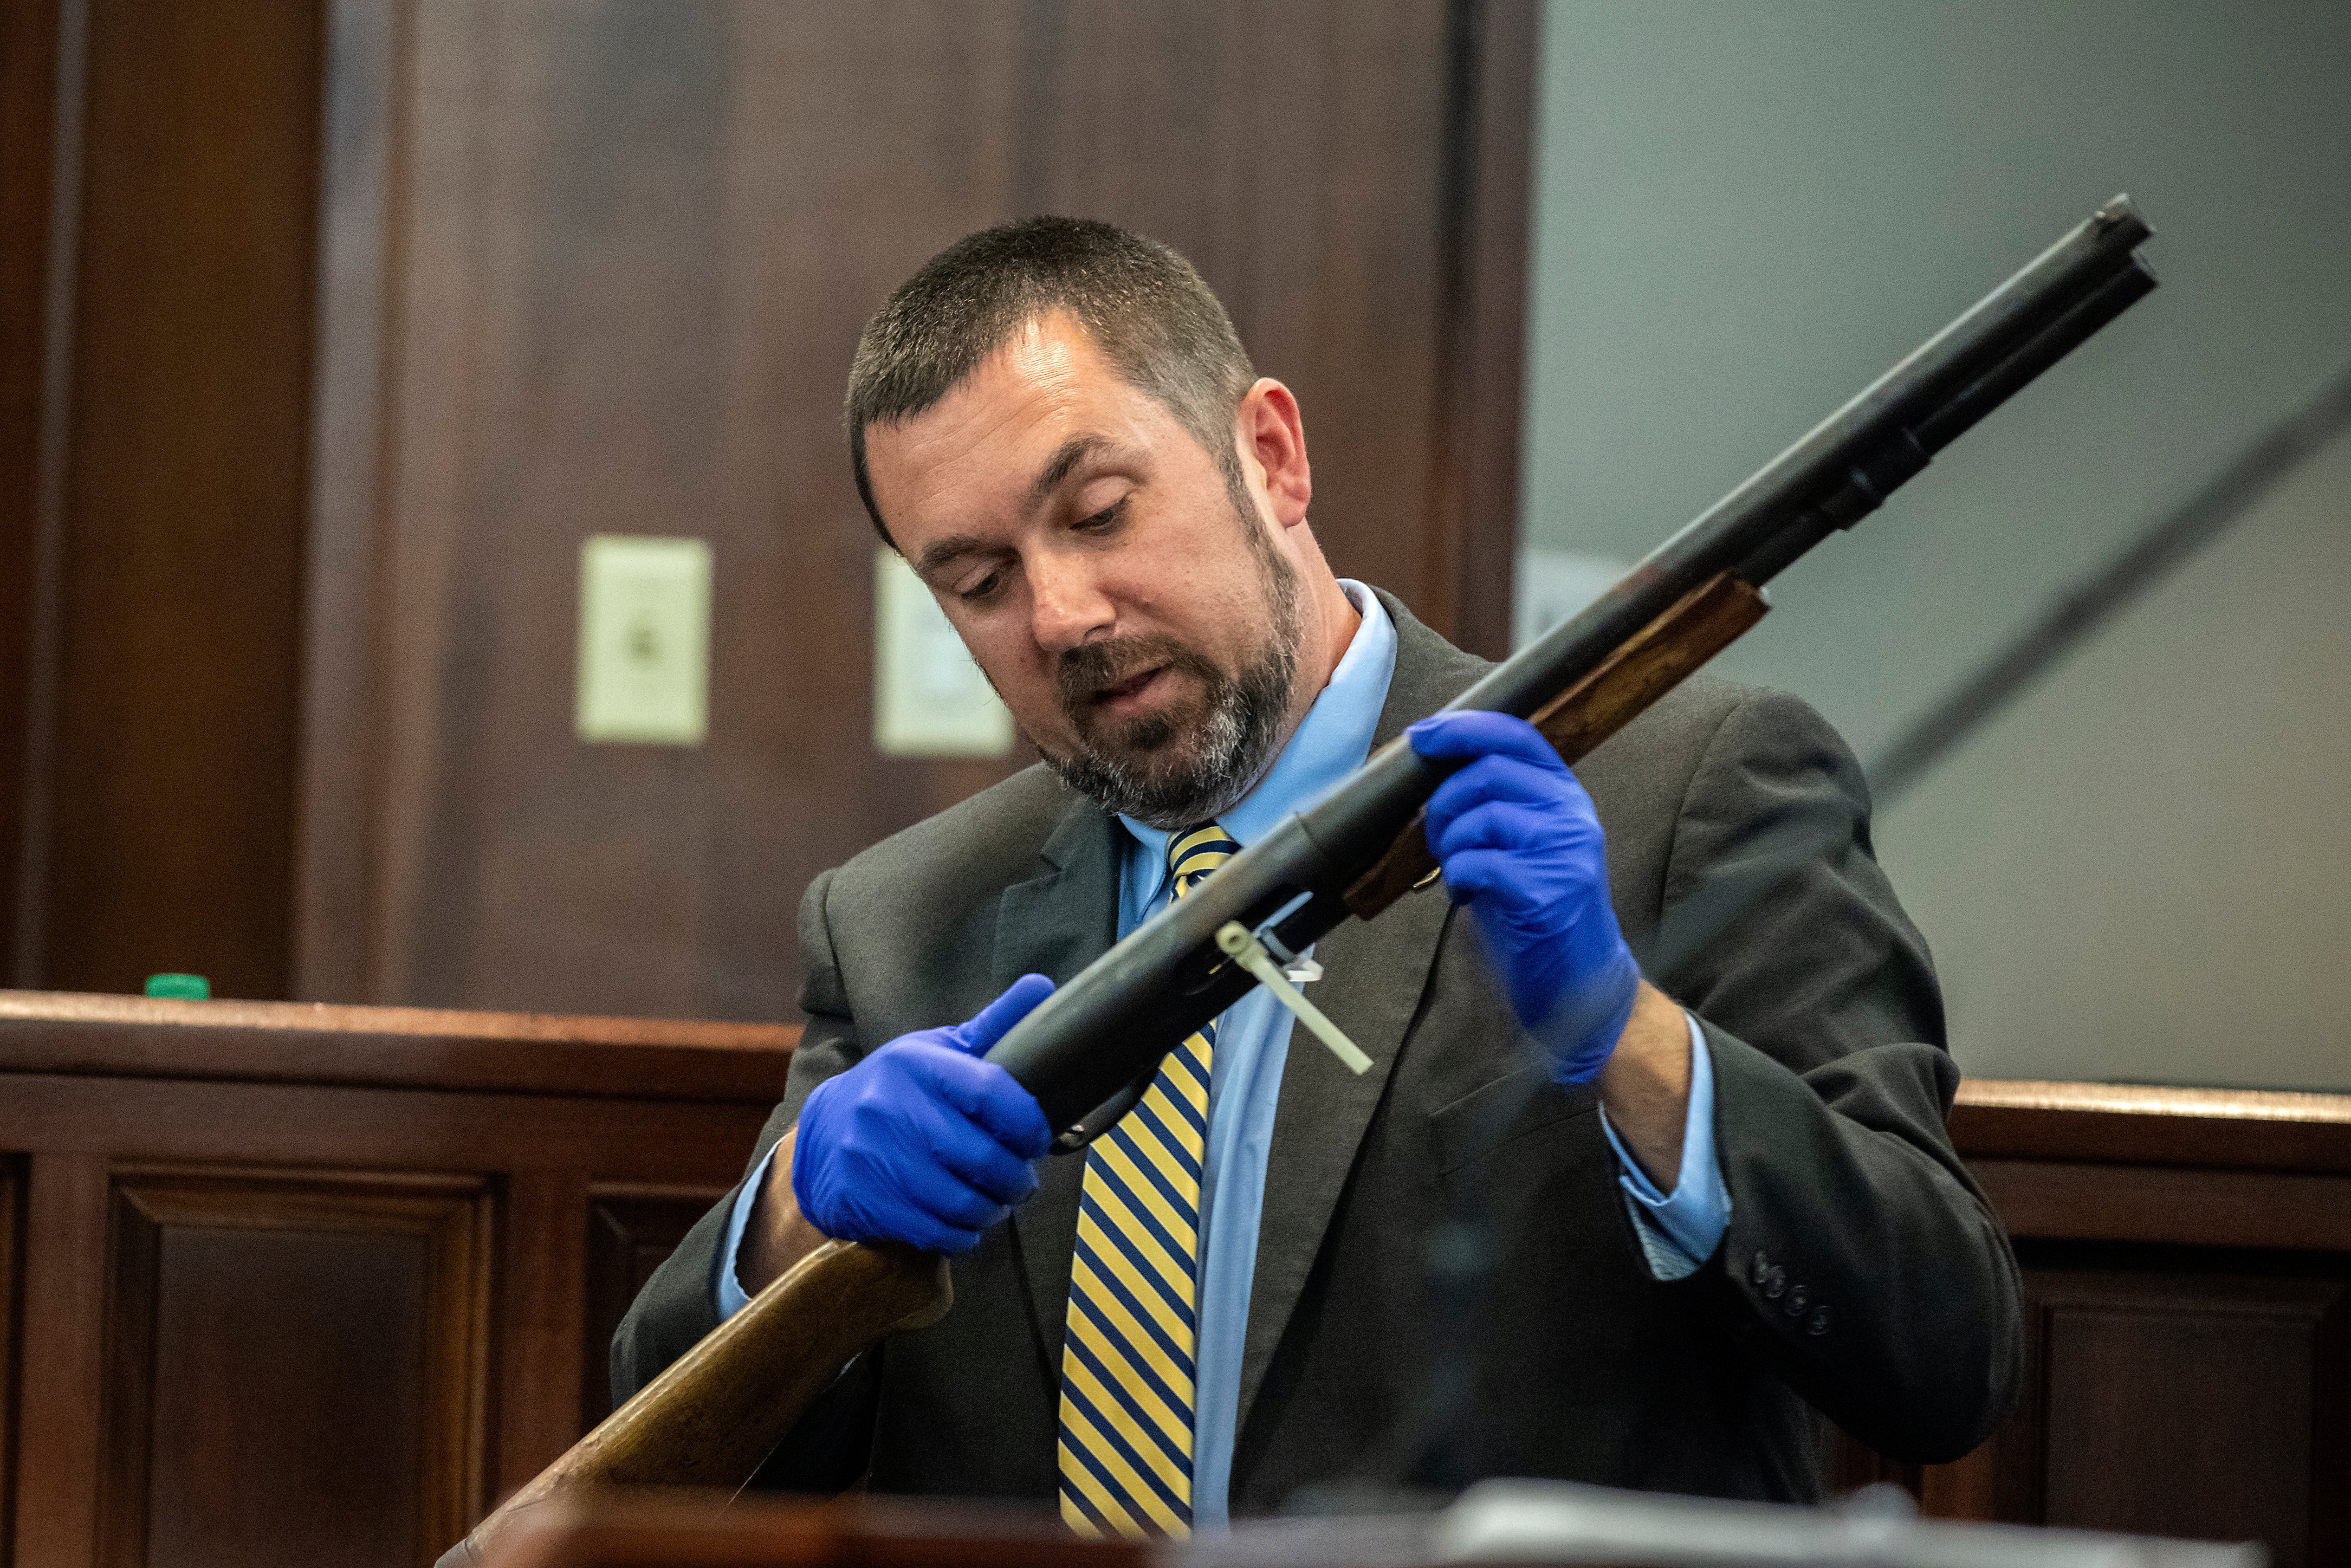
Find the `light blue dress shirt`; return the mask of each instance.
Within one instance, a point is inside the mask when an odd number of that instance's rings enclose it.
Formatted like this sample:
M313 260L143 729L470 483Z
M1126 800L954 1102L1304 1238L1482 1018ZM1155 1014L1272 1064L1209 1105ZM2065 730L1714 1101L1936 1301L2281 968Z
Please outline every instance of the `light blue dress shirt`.
M1260 987L1221 1015L1213 1062L1199 1217L1193 1506L1195 1530L1226 1526L1239 1385L1269 1153L1291 1030L1287 1011ZM1273 767L1245 799L1217 820L1246 849L1293 813L1309 808L1364 763L1394 672L1395 629L1374 593L1359 582L1342 580L1362 622L1325 688ZM1729 1203L1714 1153L1711 1070L1702 1037L1692 1021L1692 1084L1681 1167L1674 1193L1659 1193L1609 1131L1627 1205L1654 1275L1667 1281L1691 1273L1713 1252L1729 1221ZM1122 938L1165 904L1170 894L1165 833L1122 816L1130 839L1122 864L1118 931ZM747 1177L735 1202L715 1285L722 1319L747 1303L735 1270L737 1249L773 1151Z

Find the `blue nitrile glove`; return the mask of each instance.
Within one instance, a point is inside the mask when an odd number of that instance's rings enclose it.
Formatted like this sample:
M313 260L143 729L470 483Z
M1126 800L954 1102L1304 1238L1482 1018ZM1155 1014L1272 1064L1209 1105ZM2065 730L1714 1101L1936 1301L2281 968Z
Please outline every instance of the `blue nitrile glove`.
M1545 1046L1555 1082L1587 1083L1604 1067L1630 1016L1641 976L1618 928L1609 897L1603 831L1587 793L1539 731L1523 720L1494 712L1456 711L1431 716L1405 731L1416 754L1429 759L1468 760L1433 795L1426 807L1426 836L1454 902L1468 904L1519 1019Z
M1053 1135L1036 1100L1003 1070L979 1058L1055 988L1048 977L1025 975L967 1023L911 1032L891 1041L811 1091L800 1112L790 1174L801 1214L828 1237L851 1240L898 1240L933 1252L967 1252L1038 1185L1029 1162L1045 1155Z

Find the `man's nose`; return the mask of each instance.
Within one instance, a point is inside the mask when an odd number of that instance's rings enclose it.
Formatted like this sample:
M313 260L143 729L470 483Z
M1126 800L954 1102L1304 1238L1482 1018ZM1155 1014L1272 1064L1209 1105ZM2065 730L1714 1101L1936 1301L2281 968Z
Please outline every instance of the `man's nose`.
M1059 654L1107 632L1115 620L1115 609L1085 563L1047 557L1026 563L1031 592L1032 633L1039 646L1050 653Z

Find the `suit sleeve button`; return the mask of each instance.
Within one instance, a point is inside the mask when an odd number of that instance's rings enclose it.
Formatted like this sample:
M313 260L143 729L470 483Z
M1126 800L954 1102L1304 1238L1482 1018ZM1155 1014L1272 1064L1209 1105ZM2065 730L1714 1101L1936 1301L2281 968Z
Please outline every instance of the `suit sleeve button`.
M1776 1264L1768 1269L1761 1285L1762 1292L1767 1299L1778 1301L1787 1291L1787 1281L1784 1269Z
M1813 1336L1826 1333L1830 1325L1830 1311L1825 1303L1814 1308L1806 1324L1806 1332Z
M1765 1283L1771 1271L1771 1267L1765 1251L1759 1249L1754 1255L1751 1271L1751 1282L1760 1287Z
M1782 1309L1790 1317L1802 1317L1810 1302L1810 1297L1806 1287L1800 1283L1789 1290Z

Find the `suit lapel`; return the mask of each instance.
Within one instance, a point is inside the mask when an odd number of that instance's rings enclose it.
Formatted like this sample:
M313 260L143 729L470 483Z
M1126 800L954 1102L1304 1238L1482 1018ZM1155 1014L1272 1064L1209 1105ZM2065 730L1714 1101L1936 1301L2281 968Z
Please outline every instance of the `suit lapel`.
M1023 974L1039 971L1064 984L1111 946L1117 931L1120 829L1114 819L1089 801L1078 800L1040 852L1040 875L1005 889L1000 901L993 961L993 978L998 991ZM1010 1222L1015 1260L1024 1283L1037 1343L1049 1385L1058 1390L1062 1335L1084 1162L1082 1155L1049 1158L1042 1166L1040 1189L1017 1209Z
M1269 1154L1235 1429L1245 1430L1252 1405L1317 1254L1356 1154L1416 1011L1451 908L1441 888L1430 887L1401 899L1373 924L1349 919L1322 938L1314 950L1326 971L1316 1002L1374 1061L1363 1075L1349 1074L1311 1035L1293 1029ZM1395 667L1372 743L1374 750L1469 685L1488 665L1453 647L1422 625L1392 595L1379 593L1397 632Z
M1401 899L1373 925L1351 920L1324 936L1314 950L1327 975L1316 988L1318 1006L1372 1058L1373 1066L1360 1076L1348 1072L1310 1033L1292 1028L1268 1162L1237 1409L1236 1432L1245 1429L1250 1408L1312 1265L1356 1153L1418 1007L1451 908L1441 889L1428 888Z
M1027 972L1040 972L1063 984L1107 949L1116 936L1119 865L1118 823L1100 808L1081 799L1075 801L1040 851L1038 876L1007 887L1000 896L991 974L998 991Z

